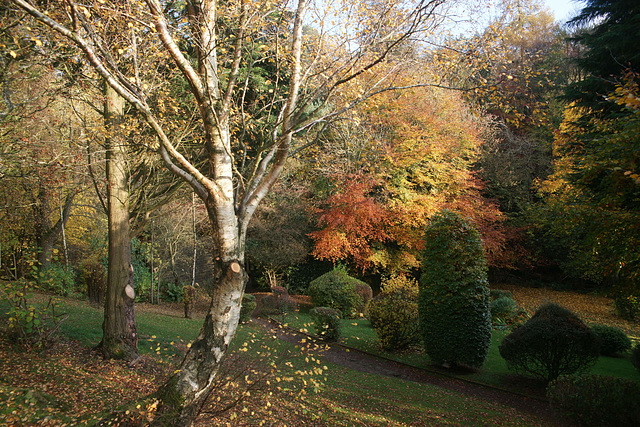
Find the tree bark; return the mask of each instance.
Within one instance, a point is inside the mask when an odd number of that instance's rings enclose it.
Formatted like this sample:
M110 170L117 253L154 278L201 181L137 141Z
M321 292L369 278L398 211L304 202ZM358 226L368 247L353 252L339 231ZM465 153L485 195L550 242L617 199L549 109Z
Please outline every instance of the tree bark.
M239 261L218 262L216 284L212 292L211 304L199 335L192 344L179 369L160 389L157 395L161 403L153 425L190 426L211 392L214 378L217 374L230 342L235 334L238 325L242 298L247 279L246 272Z
M47 267L52 261L54 245L60 236L70 216L71 210L76 192L70 192L65 198L62 214L56 224L51 227L46 227L47 220L45 216L46 208L44 205L46 203L46 198L42 195L47 189L41 188L39 196L39 201L43 206L39 206L39 211L42 217L38 219L38 229L40 233L39 240L39 245L38 262L41 267Z
M105 87L105 119L107 132L106 145L107 204L108 212L108 261L107 282L104 311L103 334L101 345L103 356L109 359L136 360L139 356L137 345L138 338L135 319L134 304L135 295L131 259L131 250L128 201L129 197L126 149L120 130L126 101L109 86Z

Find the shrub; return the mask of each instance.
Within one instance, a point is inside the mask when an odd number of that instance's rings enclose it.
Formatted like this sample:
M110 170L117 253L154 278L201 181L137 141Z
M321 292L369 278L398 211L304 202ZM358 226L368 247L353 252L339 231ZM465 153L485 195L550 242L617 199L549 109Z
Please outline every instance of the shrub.
M433 362L463 365L476 368L483 364L488 352L491 336L491 320L489 306L489 294L486 263L480 236L471 224L456 214L445 210L432 219L426 230L424 251L419 291L419 306L420 328L427 353Z
M640 385L635 381L624 378L594 375L586 375L582 376L562 376L550 384L547 391L548 397L555 408L565 413L573 419L578 420L582 426L640 426Z
M629 295L617 294L614 299L614 304L618 315L624 319L628 320L632 320L639 316L640 316L640 298L633 295Z
M490 308L492 319L500 319L506 322L518 309L518 304L510 297L504 296L491 301Z
M29 303L27 296L31 289L31 284L27 282L3 282L1 287L3 299L7 301L9 306L5 332L8 339L28 349L43 350L53 345L58 339L57 335L60 325L69 315L56 313L57 307L56 303L51 297L45 306L41 307Z
M240 323L244 323L248 322L251 318L252 314L255 309L257 305L257 301L255 296L251 294L244 294L242 300L240 315Z
M38 283L41 289L52 292L58 295L66 296L74 291L75 283L75 273L72 268L64 266L58 262L52 262L52 263L41 269L38 275Z
M418 285L416 281L402 276L397 276L382 282L382 292L373 299L369 306L369 318L380 340L381 345L384 350L390 351L403 349L420 342L420 336L418 310Z
M371 287L366 283L361 281L355 282L355 291L357 295L361 298L362 303L357 309L357 313L367 313L369 305L373 297L373 292Z
M623 331L618 328L604 325L592 325L591 329L600 340L600 354L607 356L613 356L616 354L624 352L630 349L632 344L630 338Z
M176 302L182 300L183 287L182 283L168 282L167 281L165 289L163 293L164 299L165 301Z
M317 335L324 341L336 341L340 339L341 335L341 315L340 311L329 307L316 307L310 310L310 314L314 322Z
M635 368L639 371L640 371L640 343L636 344L631 353L631 362Z
M99 261L97 256L90 256L90 257L83 259L78 270L78 282L84 285L86 289L86 294L92 304L102 304L106 288L107 271Z
M284 315L298 310L298 306L296 302L288 293L284 287L274 286L272 289L272 294L266 296L261 299L261 314L266 315Z
M599 354L599 341L593 332L576 316L568 310L555 304L550 303L543 306L522 326L515 330L504 339L499 348L500 355L506 360L509 367L520 373L529 374L547 381L551 381L564 374L571 374L588 369L596 362Z
M311 282L307 292L310 297L313 304L318 307L329 307L340 311L345 316L349 318L357 317L359 313L363 313L365 306L365 301L362 295L372 293L369 285L357 279L350 276L343 267L336 267L331 271L319 277ZM357 288L362 289L357 292ZM369 290L364 291L365 287Z
M501 298L506 297L513 299L513 295L511 291L505 290L495 289L491 289L490 292L490 296L491 300L496 300Z

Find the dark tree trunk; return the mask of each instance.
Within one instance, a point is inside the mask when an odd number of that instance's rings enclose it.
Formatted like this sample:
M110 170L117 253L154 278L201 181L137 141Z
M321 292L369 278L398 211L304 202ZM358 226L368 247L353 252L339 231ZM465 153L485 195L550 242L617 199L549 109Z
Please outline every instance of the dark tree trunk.
M47 198L45 194L47 190L41 187L38 197L38 202L40 205L37 211L38 218L36 228L38 235L38 245L39 249L38 256L38 263L41 267L45 267L49 265L53 256L53 247L60 237L63 229L69 219L74 198L77 193L71 192L65 197L64 206L62 212L62 217L51 227L49 221L46 217L47 213L46 210Z
M119 128L124 110L125 100L107 85L105 93L105 117L107 133L106 144L106 158L108 225L108 265L103 328L102 351L105 358L136 360L139 356L137 345L138 338L135 319L134 304L135 297L131 259L131 251L128 202L129 196L126 157L126 146L119 134Z

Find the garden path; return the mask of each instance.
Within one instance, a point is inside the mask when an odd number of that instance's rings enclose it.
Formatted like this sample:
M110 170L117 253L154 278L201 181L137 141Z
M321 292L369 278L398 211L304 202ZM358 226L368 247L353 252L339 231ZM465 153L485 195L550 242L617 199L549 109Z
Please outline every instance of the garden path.
M443 373L430 372L341 345L333 343L325 346L319 355L329 362L355 370L372 374L394 377L409 381L431 384L442 388L472 396L475 398L515 408L520 411L530 413L538 417L550 426L574 426L572 422L554 412L547 401L530 397L475 383L458 379ZM311 336L295 330L281 327L278 323L261 318L254 317L252 320L275 334L278 338L291 343L300 344L305 340L309 340Z

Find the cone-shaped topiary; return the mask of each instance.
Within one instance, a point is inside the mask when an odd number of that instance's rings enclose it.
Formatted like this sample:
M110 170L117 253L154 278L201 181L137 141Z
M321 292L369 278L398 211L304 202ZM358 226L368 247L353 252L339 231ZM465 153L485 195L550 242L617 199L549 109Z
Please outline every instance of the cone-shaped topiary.
M438 214L430 221L425 234L425 244L419 293L419 305L420 327L426 351L432 361L439 364L460 365L477 368L483 365L488 352L491 336L491 320L486 262L480 236L471 224L453 212L446 210Z

